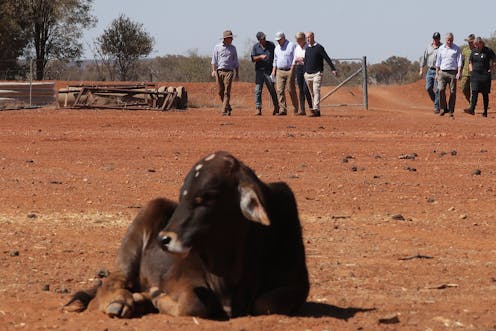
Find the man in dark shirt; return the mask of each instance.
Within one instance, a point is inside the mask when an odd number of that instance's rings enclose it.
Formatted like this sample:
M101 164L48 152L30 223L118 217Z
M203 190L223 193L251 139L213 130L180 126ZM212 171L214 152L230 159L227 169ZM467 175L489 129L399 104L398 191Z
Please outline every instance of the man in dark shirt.
M496 56L493 50L485 46L485 41L480 37L475 38L475 48L473 49L469 58L469 69L471 72L471 97L470 108L464 111L469 114L475 115L475 110L479 93L481 93L483 97L484 111L482 115L486 118L489 104L489 95L491 87L491 69L496 67Z
M273 114L277 114L279 110L277 95L274 87L274 83L271 77L273 66L275 44L266 40L266 35L262 32L258 32L256 35L258 42L253 46L251 54L251 59L255 64L255 69L256 73L255 78L255 95L256 111L255 115L262 115L262 91L264 83L265 83L272 99L274 107Z
M305 72L304 76L307 84L312 95L313 107L309 116L312 117L320 117L320 91L322 83L322 79L324 68L324 60L328 63L334 76L336 76L337 72L335 66L326 52L323 46L315 42L313 32L307 32L306 35L308 46L306 50L304 64Z

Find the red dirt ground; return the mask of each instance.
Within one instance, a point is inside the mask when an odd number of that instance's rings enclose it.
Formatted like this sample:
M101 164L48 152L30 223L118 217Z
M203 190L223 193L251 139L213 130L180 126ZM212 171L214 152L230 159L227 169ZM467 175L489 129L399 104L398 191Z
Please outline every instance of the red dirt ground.
M0 330L157 330L161 329L202 330L440 330L445 329L496 330L496 180L496 113L490 109L489 118L467 115L462 110L467 104L459 93L455 120L434 115L422 82L406 86L374 87L370 88L370 109L366 111L356 107L325 107L321 118L273 117L269 108L261 118L253 116L253 84L236 83L233 92L233 117L223 117L219 115L213 84L185 84L193 107L183 112L47 109L0 112ZM303 226L311 284L308 302L297 317L277 316L237 318L226 322L152 315L129 320L112 319L95 312L75 313L62 308L76 290L89 287L99 270L111 268L121 239L130 221L147 201L157 196L176 197L184 176L199 158L216 150L228 150L254 169L264 181L287 181L295 192ZM347 89L332 96L325 103L361 103L357 89ZM417 154L416 159L402 159L402 154ZM496 98L491 96L491 105L496 108Z

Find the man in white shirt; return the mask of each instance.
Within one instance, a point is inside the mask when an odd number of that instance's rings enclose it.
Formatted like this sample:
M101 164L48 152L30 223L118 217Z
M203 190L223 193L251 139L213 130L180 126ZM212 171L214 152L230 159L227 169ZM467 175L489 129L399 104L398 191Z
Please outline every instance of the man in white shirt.
M453 117L455 108L456 96L456 81L461 78L462 62L462 55L461 50L457 45L453 43L454 38L452 33L447 33L445 39L445 44L439 47L436 63L436 79L438 80L438 84L440 103L440 116L442 116L446 113L450 112L450 117ZM449 83L450 89L450 95L448 105L446 101L446 87Z
M286 83L288 86L288 90L293 106L294 114L298 114L298 101L296 91L295 76L295 72L293 69L293 63L295 47L294 43L286 39L284 32L276 32L275 39L277 42L274 54L274 58L272 76L276 78L276 88L280 110L277 115L287 115L287 107L285 95Z

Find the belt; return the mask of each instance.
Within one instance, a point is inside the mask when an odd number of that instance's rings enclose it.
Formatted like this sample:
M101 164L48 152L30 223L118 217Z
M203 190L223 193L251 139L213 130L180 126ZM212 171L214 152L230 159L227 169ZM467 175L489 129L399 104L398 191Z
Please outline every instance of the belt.
M278 70L287 71L291 70L291 67L287 68L277 68Z
M429 70L436 70L436 67L429 67Z
M231 72L234 70L224 69L217 69L217 71L227 72Z
M440 71L447 72L457 72L457 69L448 69L444 70L442 70Z

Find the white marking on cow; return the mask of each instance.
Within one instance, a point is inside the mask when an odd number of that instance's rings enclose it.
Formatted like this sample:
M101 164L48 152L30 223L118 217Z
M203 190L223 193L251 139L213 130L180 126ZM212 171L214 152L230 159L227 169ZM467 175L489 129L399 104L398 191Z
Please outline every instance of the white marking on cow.
M199 176L200 172L198 171L196 172L194 177L197 178Z
M150 238L149 233L145 231L144 233L143 231L142 246L142 251L145 251L145 249L147 245Z
M182 194L184 196L186 196L188 193L187 189L186 191L185 189Z
M199 163L201 164L198 164L195 168L196 171L198 171L203 168L203 164Z
M209 161L215 158L216 156L216 154L214 153L205 158L205 161Z

